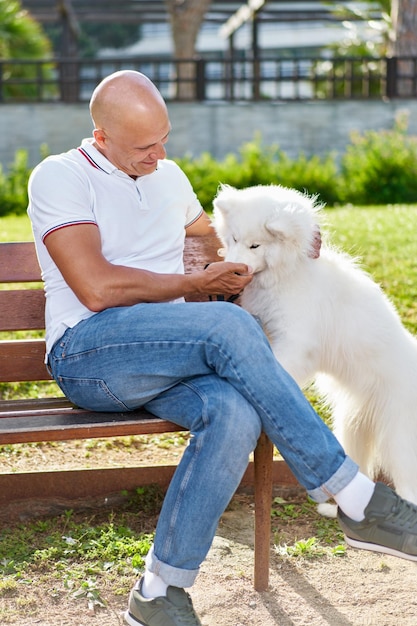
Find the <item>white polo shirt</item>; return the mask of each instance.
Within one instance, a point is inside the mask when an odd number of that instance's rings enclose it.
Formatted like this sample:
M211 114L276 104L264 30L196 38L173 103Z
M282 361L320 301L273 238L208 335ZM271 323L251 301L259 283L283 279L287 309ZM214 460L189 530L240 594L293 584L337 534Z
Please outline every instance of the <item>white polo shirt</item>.
M149 270L158 273L184 274L183 259L185 228L194 222L202 214L202 207L186 176L175 162L168 160L159 160L157 171L134 180L109 162L92 144L93 139L85 139L80 147L59 155L48 157L35 168L29 180L29 203L28 212L31 222L46 295L46 335L47 353L67 328L95 314L81 303L66 283L50 256L44 243L45 237L55 230L73 225L89 223L97 225L100 231L103 255L111 263Z

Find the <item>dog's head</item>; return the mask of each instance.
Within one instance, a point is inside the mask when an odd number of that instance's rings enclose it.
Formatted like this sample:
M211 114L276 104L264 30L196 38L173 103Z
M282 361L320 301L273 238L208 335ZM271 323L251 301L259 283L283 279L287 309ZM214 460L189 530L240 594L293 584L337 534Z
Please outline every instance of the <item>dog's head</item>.
M321 207L317 203L315 198L296 190L276 185L262 185L239 189L226 185L221 185L214 201L214 225L217 233L223 244L225 260L245 263L253 268L255 274L274 267L274 272L288 272L301 260L312 257L318 225L318 213Z

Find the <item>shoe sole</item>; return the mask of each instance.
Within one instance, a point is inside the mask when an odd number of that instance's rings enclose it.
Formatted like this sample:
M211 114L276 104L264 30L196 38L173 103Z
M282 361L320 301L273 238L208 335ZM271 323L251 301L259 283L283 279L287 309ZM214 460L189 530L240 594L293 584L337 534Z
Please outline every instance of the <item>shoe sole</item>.
M128 610L126 610L123 616L125 622L130 626L147 626L146 624L138 620L132 616Z
M417 556L409 554L390 548L373 543L369 543L353 539L345 535L345 540L347 544L354 548L367 550L382 553L401 558L412 561L417 562Z

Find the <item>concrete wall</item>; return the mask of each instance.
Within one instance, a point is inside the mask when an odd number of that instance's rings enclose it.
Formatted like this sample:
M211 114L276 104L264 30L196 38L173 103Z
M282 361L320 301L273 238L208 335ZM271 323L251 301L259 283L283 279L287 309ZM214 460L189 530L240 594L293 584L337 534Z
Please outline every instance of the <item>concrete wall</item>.
M364 131L370 129L391 129L398 113L406 111L409 117L409 134L417 136L417 100L399 100L387 102L371 101L315 102L257 103L209 103L205 104L169 103L169 110L173 128L168 145L169 156L182 156L188 153L196 156L207 150L218 160L231 152L237 152L242 144L253 139L257 131L265 144L277 144L290 156L295 157L302 151L307 155L318 154L323 155L329 152L343 153L353 130ZM92 127L86 104L1 104L0 109L0 162L6 170L18 148L28 149L31 167L39 161L41 144L46 144L50 153L65 151L78 145L82 138L90 135Z

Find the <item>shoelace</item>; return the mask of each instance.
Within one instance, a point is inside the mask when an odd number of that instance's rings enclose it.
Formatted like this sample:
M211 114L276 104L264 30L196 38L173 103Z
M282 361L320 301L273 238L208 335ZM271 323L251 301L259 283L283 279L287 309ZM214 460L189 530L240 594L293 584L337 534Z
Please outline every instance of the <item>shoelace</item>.
M417 506L403 499L396 495L396 500L392 507L391 512L387 517L387 520L393 520L404 528L417 532Z
M200 626L200 624L196 617L190 597L189 597L187 593L188 604L184 606L177 606L173 605L173 610L175 617L181 618L181 623L185 626Z

